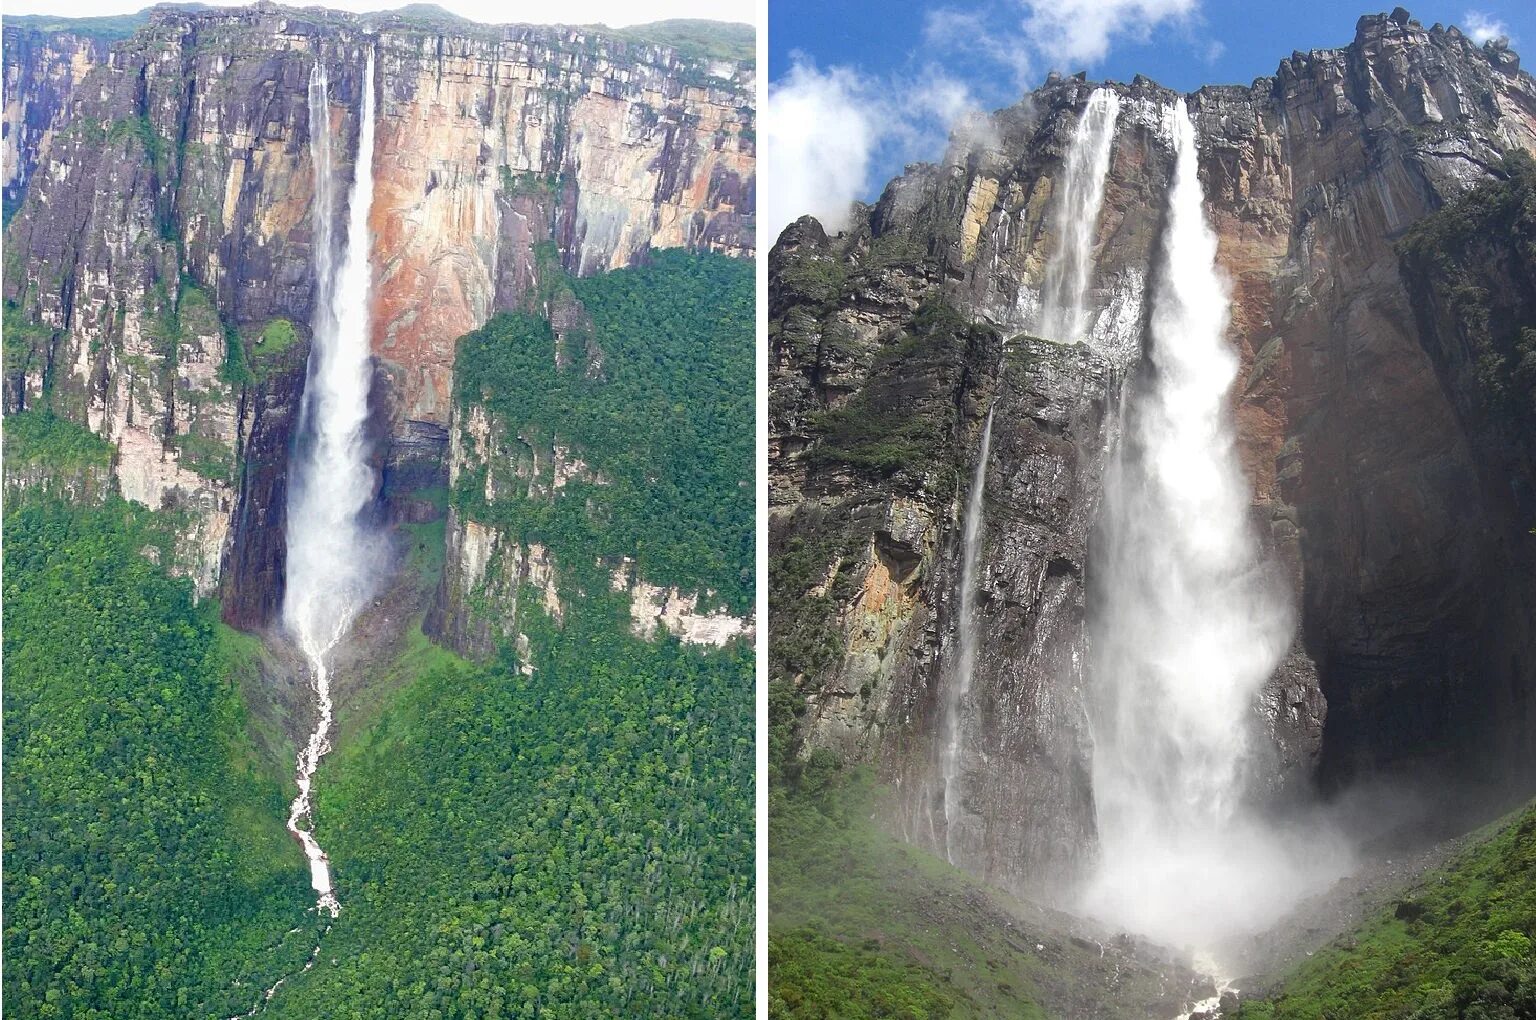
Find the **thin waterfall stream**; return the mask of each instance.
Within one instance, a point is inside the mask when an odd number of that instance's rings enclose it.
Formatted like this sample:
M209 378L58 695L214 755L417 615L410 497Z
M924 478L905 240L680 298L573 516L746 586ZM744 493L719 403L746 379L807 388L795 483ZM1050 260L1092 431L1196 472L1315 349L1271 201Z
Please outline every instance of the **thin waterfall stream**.
M945 716L946 735L942 761L944 796L946 858L954 864L953 839L959 794L958 785L961 748L961 714L965 706L973 676L978 641L974 607L976 588L975 574L979 552L984 512L984 489L989 458L995 409L995 404L987 413L965 516L960 584L959 631L959 653L949 691L949 702Z
M1038 332L1048 338L1068 344L1082 338L1087 326L1086 295L1092 279L1093 249L1120 102L1113 90L1094 89L1078 122L1063 167L1063 182L1055 214L1060 241L1046 269ZM984 498L996 406L995 402L988 408L964 517L957 626L958 652L945 689L941 766L943 783L946 859L955 865L955 838L962 793L962 762L965 746L964 722L980 641L976 619L977 576L985 512Z

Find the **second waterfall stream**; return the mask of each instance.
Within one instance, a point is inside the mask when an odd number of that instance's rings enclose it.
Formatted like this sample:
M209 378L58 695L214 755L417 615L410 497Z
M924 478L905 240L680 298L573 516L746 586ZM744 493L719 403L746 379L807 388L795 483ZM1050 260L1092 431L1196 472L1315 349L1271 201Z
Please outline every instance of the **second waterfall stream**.
M1067 344L1081 340L1086 329L1085 297L1092 280L1093 248L1121 101L1112 90L1094 89L1077 124L1063 165L1062 184L1051 213L1058 242L1047 265L1041 305L1035 329L1043 338ZM967 713L981 639L976 611L981 546L984 535L985 495L996 407L988 409L964 514L957 622L957 650L945 689L941 761L945 830L943 842L947 861L958 865L955 834L962 824L963 787Z
M371 242L368 221L373 195L374 105L374 56L369 52L363 84L357 150L347 196L345 236L336 238L334 227L338 204L329 83L324 65L316 62L309 85L310 144L315 176L313 215L316 280L313 331L298 438L291 464L287 513L287 562L283 621L306 657L313 673L318 722L297 757L298 796L291 806L288 828L304 847L319 908L335 917L341 906L332 888L329 861L315 834L313 783L320 760L331 748L333 713L328 658L372 593L378 573L380 538L363 518L376 486L365 434L372 367L370 349Z

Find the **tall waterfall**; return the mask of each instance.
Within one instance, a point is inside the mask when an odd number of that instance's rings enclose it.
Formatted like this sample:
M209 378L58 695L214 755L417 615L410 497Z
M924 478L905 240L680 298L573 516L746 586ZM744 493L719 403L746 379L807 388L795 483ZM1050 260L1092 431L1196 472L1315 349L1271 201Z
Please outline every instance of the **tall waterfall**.
M367 460L365 429L371 375L369 330L371 277L368 217L373 195L374 105L374 57L370 51L366 67L357 155L347 205L347 227L339 252L333 228L337 200L327 74L317 60L309 84L310 145L315 175L314 220L315 310L299 436L291 465L287 518L287 572L283 617L313 669L319 721L297 760L298 797L292 803L288 826L305 850L320 908L335 916L340 906L332 890L328 859L313 835L312 781L320 760L329 750L333 713L327 658L370 595L378 565L380 543L361 516L374 494L374 473Z
M1088 911L1169 944L1214 952L1224 938L1273 920L1322 876L1303 870L1290 836L1262 820L1249 805L1250 769L1256 765L1255 697L1288 648L1293 613L1247 522L1250 493L1235 450L1227 397L1240 363L1225 339L1229 318L1228 287L1216 264L1217 238L1204 216L1194 125L1182 100L1168 113L1177 159L1169 200L1163 256L1151 318L1152 381L1132 399L1119 457L1110 467L1091 569L1090 714L1094 740L1093 777L1101 857L1085 896Z
M964 527L958 622L959 652L947 690L945 710L945 743L941 762L944 786L945 848L947 859L954 864L953 836L960 794L958 785L962 738L962 717L973 676L979 635L974 617L977 566L984 512L984 493L995 409L995 405L987 414L967 505Z
M1104 195L1105 183L1120 106L1119 96L1109 89L1094 89L1076 126L1064 166L1054 208L1058 242L1048 262L1043 283L1039 319L1034 332L1043 338L1068 343L1081 339L1087 327L1084 299L1092 276L1094 239Z
M1062 170L1061 199L1055 208L1060 241L1048 264L1040 321L1056 325L1037 328L1043 337L1070 343L1080 338L1086 330L1085 294L1091 279L1093 247L1120 102L1115 92L1100 88L1092 93L1077 126ZM955 864L955 833L961 795L960 785L965 716L980 640L975 614L977 572L985 511L984 497L996 405L987 414L965 513L957 627L958 652L946 686L944 709L944 742L941 756L944 796L946 857Z

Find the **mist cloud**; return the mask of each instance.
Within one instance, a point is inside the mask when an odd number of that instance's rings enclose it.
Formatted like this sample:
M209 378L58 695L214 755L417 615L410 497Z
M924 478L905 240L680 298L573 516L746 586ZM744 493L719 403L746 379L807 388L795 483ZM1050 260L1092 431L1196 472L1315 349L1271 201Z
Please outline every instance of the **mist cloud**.
M933 66L914 76L875 78L841 65L823 69L797 54L788 73L770 85L768 101L761 119L766 142L762 150L760 220L769 243L786 226L805 214L813 215L832 233L848 227L853 202L865 196L871 187L871 173L877 158L898 157L902 162L939 158L951 129L978 108L966 86Z
M1469 10L1464 15L1464 31L1479 46L1493 40L1503 39L1508 40L1509 34L1505 23L1477 10Z

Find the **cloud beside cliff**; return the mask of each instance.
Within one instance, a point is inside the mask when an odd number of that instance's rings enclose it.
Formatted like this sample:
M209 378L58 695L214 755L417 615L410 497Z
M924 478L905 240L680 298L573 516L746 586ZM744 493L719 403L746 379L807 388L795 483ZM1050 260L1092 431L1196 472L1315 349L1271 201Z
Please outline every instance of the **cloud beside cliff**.
M789 71L772 83L761 118L760 225L764 247L771 244L781 229L803 214L815 215L830 232L848 226L851 202L869 196L874 169L941 158L950 131L962 130L971 146L987 145L989 125L971 88L943 67L970 68L981 62L1006 69L1019 93L1031 89L1047 69L1073 71L1097 64L1122 42L1146 42L1158 29L1199 27L1201 0L976 0L930 9L923 18L924 65L913 73L872 77L842 64L822 69L800 54L792 55ZM1206 42L1198 52L1208 63L1221 55L1220 43ZM988 93L988 106L1003 105L1010 94L997 89Z
M1465 24L1464 31L1479 46L1493 40L1509 38L1508 28L1505 23L1477 10L1468 10L1463 17Z
M866 194L876 155L897 155L904 161L938 158L952 127L977 107L965 85L931 67L908 79L874 79L842 65L822 69L797 54L788 73L770 85L768 100L761 117L760 218L764 244L771 244L781 229L804 214L815 216L831 233L848 227L852 203Z
M761 120L764 142L760 150L760 220L770 244L780 230L803 214L813 215L832 231L846 227L851 202L867 188L872 153L879 128L864 99L870 91L869 83L849 68L834 67L824 71L798 60L781 80L772 84Z

